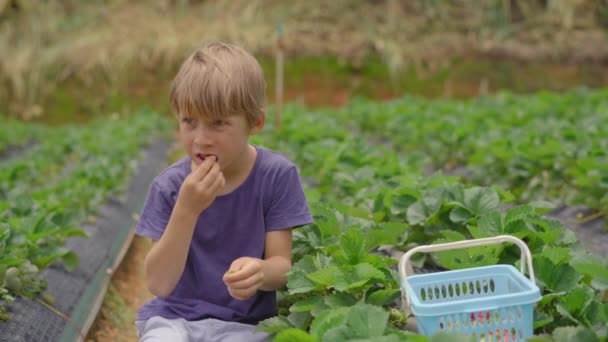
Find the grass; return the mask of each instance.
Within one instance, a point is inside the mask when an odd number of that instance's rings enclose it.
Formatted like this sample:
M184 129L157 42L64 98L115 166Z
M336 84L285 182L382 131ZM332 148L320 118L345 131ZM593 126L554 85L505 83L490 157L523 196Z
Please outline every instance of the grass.
M496 54L534 61L560 61L589 58L608 58L608 51L594 48L605 41L606 3L590 0L572 1L556 0L545 6L543 1L483 0L466 4L443 1L417 1L402 3L395 1L338 0L330 2L313 1L290 3L275 0L263 1L227 0L205 1L163 1L130 2L123 0L107 0L103 4L62 0L52 0L27 7L18 1L16 8L0 8L0 98L0 111L30 119L40 116L74 115L73 120L85 119L92 112L108 112L139 103L153 103L158 99L164 99L168 81L188 52L205 41L219 39L238 42L264 60L265 70L270 71L275 43L275 24L284 23L287 55L287 86L293 89L311 86L310 75L316 77L312 86L328 84L352 93L382 98L407 91L431 96L460 95L458 81L451 68L456 68L446 56L466 56L467 51L490 55L495 62ZM499 79L511 72L499 71L500 76L491 75L498 69L489 67L484 75L493 89L503 85L518 86L518 82ZM605 68L598 64L586 77L605 74ZM485 68L473 58L472 66L478 73ZM478 79L474 86L466 84L465 88L480 88Z

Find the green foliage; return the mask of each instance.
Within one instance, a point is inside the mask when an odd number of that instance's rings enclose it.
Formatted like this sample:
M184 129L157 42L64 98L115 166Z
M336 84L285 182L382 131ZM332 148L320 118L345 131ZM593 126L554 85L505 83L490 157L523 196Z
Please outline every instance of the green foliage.
M65 126L45 129L44 134L38 135L38 145L19 157L2 162L0 174L0 318L8 319L6 308L17 296L32 297L41 293L46 287L46 282L41 277L41 271L54 262L60 262L67 271L74 270L78 264L78 255L64 247L66 240L71 237L88 237L79 227L89 214L93 214L95 209L112 194L118 194L128 177L134 170L134 162L142 146L166 127L166 121L157 114L144 111L139 114L123 118L113 117L95 121L86 126Z
M285 107L283 130L260 136L258 142L285 153L300 166L303 179L315 187L318 202L311 205L315 223L294 231L294 265L288 276L286 299L292 301L288 315L262 322L263 329L274 334L288 328L301 329L320 341L367 339L379 340L410 339L413 335L398 330L405 322L401 319L388 319L400 294L399 277L394 268L395 260L375 251L378 246L391 245L406 250L420 244L430 244L509 234L523 239L532 251L537 283L543 296L536 306L534 328L538 338L555 338L562 327L574 325L573 336L607 336L605 291L608 283L608 264L585 251L573 233L556 220L543 215L553 205L539 200L512 206L514 183L501 181L483 186L460 183L457 178L438 174L423 177L423 169L430 159L425 154L435 159L451 154L466 159L470 153L458 153L455 148L479 148L492 155L485 131L507 133L506 124L529 124L529 117L514 109L524 103L537 115L557 109L562 115L573 107L557 107L552 96L540 93L537 97L517 97L509 95L480 99L467 104L447 102L424 102L414 99L386 104L357 102L343 111L308 112L298 107ZM497 245L417 256L413 266L454 269L500 264L519 265L520 251L515 245ZM573 93L568 100L577 99L588 110L603 103L600 96ZM352 326L359 316L369 314L379 319L371 330L359 331ZM401 153L385 145L369 146L366 133L388 138L401 148ZM487 109L498 103L512 106L513 115L488 115ZM438 146L429 138L440 134L458 134ZM358 136L352 134L346 120L347 116L365 131ZM451 111L460 115L451 128L439 127L450 120L444 116ZM482 165L491 169L485 173L508 178L514 170L497 171L487 164ZM535 161L544 158L536 152L528 158ZM521 191L516 191L517 201L525 200ZM590 141L605 143L596 134ZM457 126L469 119L467 128ZM403 133L390 132L391 126ZM481 134L486 140L475 141ZM552 151L547 158L556 158ZM475 120L465 117L468 112Z

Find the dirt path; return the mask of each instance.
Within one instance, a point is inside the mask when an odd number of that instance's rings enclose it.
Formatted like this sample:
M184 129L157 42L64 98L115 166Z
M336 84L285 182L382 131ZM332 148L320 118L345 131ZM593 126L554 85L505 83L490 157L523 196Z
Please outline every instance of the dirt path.
M106 294L106 298L95 322L87 336L87 341L111 341L115 342L128 341L137 341L138 339L134 323L138 308L153 297L146 288L144 280L143 263L146 254L150 247L150 241L145 238L135 236L131 245L120 266L115 273Z

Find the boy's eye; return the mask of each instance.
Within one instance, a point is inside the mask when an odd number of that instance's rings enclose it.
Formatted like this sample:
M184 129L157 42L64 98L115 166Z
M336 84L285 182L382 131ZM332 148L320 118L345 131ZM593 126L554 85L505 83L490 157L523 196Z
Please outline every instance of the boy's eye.
M216 120L212 123L216 126L223 126L227 124L227 122L223 120Z
M186 123L187 124L192 124L194 121L194 119L189 117L184 117L186 118L182 118L182 122Z

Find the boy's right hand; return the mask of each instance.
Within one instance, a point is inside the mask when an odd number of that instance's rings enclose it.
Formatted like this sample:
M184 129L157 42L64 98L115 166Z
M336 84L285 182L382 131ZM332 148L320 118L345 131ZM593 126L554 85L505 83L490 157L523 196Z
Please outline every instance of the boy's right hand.
M222 172L215 156L210 156L197 166L192 168L191 172L185 179L180 189L176 205L180 206L184 209L198 215L208 207L215 199L220 189L224 186L225 182Z

